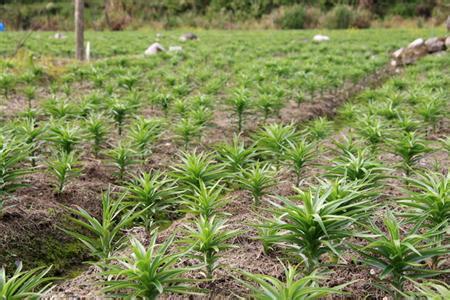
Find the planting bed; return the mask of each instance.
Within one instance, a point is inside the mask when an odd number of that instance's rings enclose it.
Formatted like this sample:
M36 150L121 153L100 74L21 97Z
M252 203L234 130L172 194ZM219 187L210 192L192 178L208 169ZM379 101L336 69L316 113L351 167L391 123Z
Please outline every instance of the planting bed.
M291 268L296 280L304 279L302 291L311 290L305 297L397 297L438 293L431 282L444 288L448 278L449 154L449 130L450 64L447 54L426 57L402 70L388 67L389 53L418 36L432 36L431 30L329 31L330 42L311 43L314 32L199 32L200 40L183 43L183 52L144 57L139 54L153 38L153 32L89 33L97 60L79 65L63 57L71 54L71 43L52 39L52 33L35 33L15 56L2 61L1 92L0 183L0 262L10 275L21 260L25 268L54 265L48 273L64 277L46 296L104 297L110 293L152 297L160 293L168 297L194 290L198 297L263 297L263 284L254 274L265 274L286 282L285 268ZM147 248L167 242L167 253L160 256L178 255L165 267L180 270L169 283L160 278L160 287L137 275L139 271L119 261L136 259L130 247L135 238ZM177 44L179 32L166 32L159 40L166 46ZM160 277L164 269L160 265L155 274ZM89 260L93 267L80 266ZM14 49L3 47L5 55Z

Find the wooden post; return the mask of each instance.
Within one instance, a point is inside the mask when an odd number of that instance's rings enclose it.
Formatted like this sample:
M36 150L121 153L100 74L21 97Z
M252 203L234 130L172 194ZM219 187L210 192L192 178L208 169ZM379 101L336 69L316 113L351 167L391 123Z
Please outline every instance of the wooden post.
M75 0L75 27L76 49L76 59L80 60L84 60L85 55L84 46L84 0Z

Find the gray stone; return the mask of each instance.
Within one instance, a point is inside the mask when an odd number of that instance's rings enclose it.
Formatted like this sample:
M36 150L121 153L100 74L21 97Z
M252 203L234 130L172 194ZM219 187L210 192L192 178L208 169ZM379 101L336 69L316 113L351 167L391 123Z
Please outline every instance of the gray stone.
M426 40L425 44L429 53L433 53L443 51L445 43L443 39L435 37L434 37L427 40Z
M186 33L180 36L180 41L197 40L198 38L198 36L196 34L189 32L187 33Z

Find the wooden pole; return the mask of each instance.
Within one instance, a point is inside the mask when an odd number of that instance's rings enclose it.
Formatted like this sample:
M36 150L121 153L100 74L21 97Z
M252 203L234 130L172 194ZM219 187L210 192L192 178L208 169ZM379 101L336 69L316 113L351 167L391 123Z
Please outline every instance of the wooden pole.
M75 0L75 27L76 49L76 59L80 60L84 60L85 55L84 46L84 0Z

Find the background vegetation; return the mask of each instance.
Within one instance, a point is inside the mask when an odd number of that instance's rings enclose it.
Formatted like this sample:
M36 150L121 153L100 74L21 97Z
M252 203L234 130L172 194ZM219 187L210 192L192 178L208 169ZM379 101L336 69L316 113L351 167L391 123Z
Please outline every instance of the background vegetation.
M168 28L184 26L191 27L216 28L280 28L295 29L325 27L330 28L367 28L373 24L389 27L402 22L404 18L415 18L414 24L422 25L426 20L435 25L441 24L450 12L450 2L446 0L262 0L103 0L85 1L86 8L85 13L88 27L95 29L105 29L120 30L128 28L133 29L146 26ZM0 0L0 20L14 29L71 30L73 23L73 0L65 0L43 1L37 0Z

